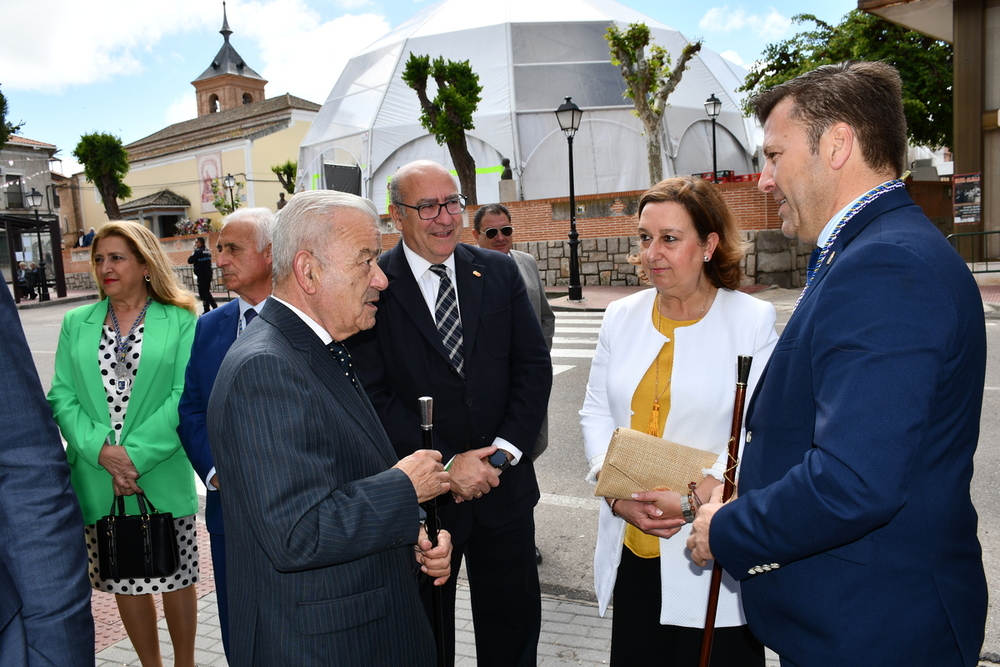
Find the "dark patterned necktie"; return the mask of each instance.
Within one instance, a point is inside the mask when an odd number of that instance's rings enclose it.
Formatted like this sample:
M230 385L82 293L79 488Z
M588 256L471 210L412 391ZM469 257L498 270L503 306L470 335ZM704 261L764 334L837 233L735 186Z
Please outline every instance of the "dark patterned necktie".
M353 368L350 354L346 347L335 341L328 344L328 348L340 365L345 375L350 381L359 394L363 391L358 383Z
M257 311L253 308L249 308L243 315L243 322L241 322L238 331L238 336L242 335L242 334L251 321L258 315Z
M452 365L460 376L464 378L464 360L462 351L463 341L461 320L454 290L445 265L437 264L430 266L430 270L440 277L440 283L435 308L435 319L437 328Z

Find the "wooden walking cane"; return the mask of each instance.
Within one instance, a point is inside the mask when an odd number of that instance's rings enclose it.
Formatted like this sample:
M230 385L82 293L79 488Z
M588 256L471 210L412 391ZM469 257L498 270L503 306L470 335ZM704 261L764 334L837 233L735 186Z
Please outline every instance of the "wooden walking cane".
M432 618L436 649L438 667L443 667L447 664L444 625L442 592L440 586L434 586L432 581L431 586L432 608ZM420 410L422 435L424 448L430 450L434 449L434 445L432 428L433 424L433 398L428 396L418 398ZM423 504L426 514L425 524L428 538L434 548L438 543L438 534L440 527L437 510L437 498L435 497Z
M736 393L730 439L728 443L728 459L724 475L723 502L727 501L733 496L735 489L735 476L738 463L739 439L741 434L747 386L752 360L752 356L738 355ZM723 567L716 561L713 567L699 662L699 667L709 667L711 659L715 624Z

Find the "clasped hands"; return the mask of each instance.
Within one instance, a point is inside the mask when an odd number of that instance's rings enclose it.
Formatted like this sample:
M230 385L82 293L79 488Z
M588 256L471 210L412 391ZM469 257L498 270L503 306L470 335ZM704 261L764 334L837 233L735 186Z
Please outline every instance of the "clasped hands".
M142 492L141 488L136 484L139 474L123 446L110 445L106 443L102 446L98 459L98 463L107 470L112 477L113 491L116 496L131 495Z
M618 500L614 505L614 513L646 533L664 538L669 538L676 534L685 523L680 507L680 494L674 491L660 490L633 494L633 500ZM710 524L714 515L722 505L723 485L712 478L707 478L707 483L698 488L704 494L703 488L711 488L710 500L699 508L686 544L691 553L691 560L702 567L710 560L714 558L710 548L709 535Z

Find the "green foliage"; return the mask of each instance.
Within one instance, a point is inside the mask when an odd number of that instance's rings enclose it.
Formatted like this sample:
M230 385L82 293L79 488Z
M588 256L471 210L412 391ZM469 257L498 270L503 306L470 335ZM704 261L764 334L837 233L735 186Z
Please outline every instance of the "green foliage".
M440 57L431 61L429 55L419 56L411 53L402 74L403 81L416 92L421 105L422 113L420 119L421 125L433 135L439 145L447 144L451 158L459 178L461 188L471 204L477 204L475 162L468 150L465 131L474 128L473 115L479 105L481 88L478 75L473 72L468 60L459 62L447 61ZM427 81L432 77L437 87L437 93L433 101L427 97Z
M228 215L232 213L241 206L241 202L239 198L239 192L246 183L237 181L234 186L236 193L231 195L227 189L223 187L220 179L213 179L211 183L211 189L213 196L213 205L220 214L224 216Z
M0 91L0 149L2 149L8 140L9 136L18 132L23 125L22 123L15 125L7 121L7 114L8 110L5 96Z
M481 100L479 78L473 71L468 60L459 62L447 61L440 57L431 62L429 56L417 56L411 53L402 75L404 82L418 93L423 111L420 120L423 127L433 134L439 145L458 140L465 130L475 129L472 117ZM426 89L428 78L433 78L437 86L437 94L433 100L427 100Z
M297 173L297 161L288 160L284 164L271 166L270 169L276 176L287 194L294 194L295 185Z
M899 71L903 86L903 103L910 143L937 148L952 145L952 91L953 55L951 45L920 34L858 10L851 10L837 26L832 26L809 14L796 15L792 20L797 23L812 23L813 28L800 32L787 40L766 46L760 61L753 66L740 91L756 94L820 66L850 60L882 61L892 65Z
M676 66L671 68L672 58L664 47L651 42L649 27L642 23L631 23L624 32L615 25L610 26L605 35L610 47L610 63L619 68L626 86L625 96L633 100L636 115L642 120L646 132L648 157L651 185L662 180L662 158L660 144L660 126L668 97L680 82L688 62L702 48L701 40L687 44L682 51Z
M117 200L132 196L131 188L122 180L129 170L128 153L117 136L101 133L93 133L82 136L72 155L83 165L86 178L99 189L108 218L116 221L120 216Z

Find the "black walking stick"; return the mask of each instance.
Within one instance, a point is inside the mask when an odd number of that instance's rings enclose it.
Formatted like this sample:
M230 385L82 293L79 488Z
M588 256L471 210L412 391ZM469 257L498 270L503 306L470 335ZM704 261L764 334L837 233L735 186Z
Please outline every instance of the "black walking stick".
M738 463L739 442L742 426L747 386L752 360L752 356L740 355L738 360L736 393L730 439L728 443L728 459L724 475L723 502L729 501L735 490L735 476ZM714 565L711 579L705 626L702 640L699 667L709 667L711 658L715 624L723 567L716 561Z
M437 655L437 667L443 667L447 664L444 625L442 592L440 586L434 586L431 581L432 613L432 619ZM424 448L430 450L434 449L433 434L433 397L425 396L418 399L420 408L421 424ZM437 498L435 497L423 504L426 514L426 530L428 538L433 547L437 547L440 525L437 510Z

